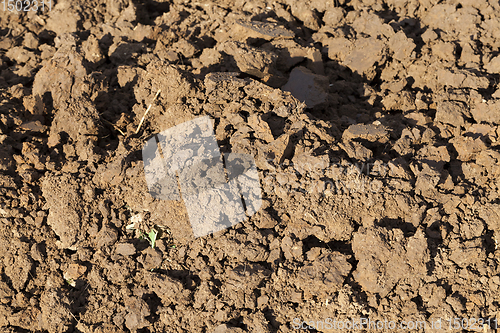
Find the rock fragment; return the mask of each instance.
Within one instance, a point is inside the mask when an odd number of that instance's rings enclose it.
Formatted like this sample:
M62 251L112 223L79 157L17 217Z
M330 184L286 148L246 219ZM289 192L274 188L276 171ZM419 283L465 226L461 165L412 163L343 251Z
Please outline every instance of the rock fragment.
M355 139L363 139L372 142L378 141L383 144L389 140L388 133L387 129L383 126L379 124L353 124L348 127L344 132L342 138L345 141L349 141Z
M235 20L235 24L245 28L246 35L253 34L257 37L269 40L275 38L279 37L284 38L292 38L296 35L293 32L275 23L254 21Z
M85 235L87 226L84 229L84 223L88 218L88 214L84 203L93 201L89 185L78 181L76 177L70 174L54 175L46 176L41 185L43 195L46 201L46 206L49 210L49 214L47 218L47 223L60 238L60 244L61 248L67 248L75 250L78 244L86 239Z
M105 56L103 55L99 46L99 42L95 35L90 35L87 40L82 43L82 49L84 53L85 57L86 60L96 65L102 64L105 60Z
M346 13L344 9L340 7L335 7L331 6L333 7L328 7L325 11L323 18L324 23L327 25L334 27L340 24L344 19Z
M475 139L471 137L457 137L450 140L450 144L451 142L458 153L457 159L463 161L469 161L475 158L478 153L486 149L485 143L479 138Z
M498 178L500 175L500 153L496 151L490 149L486 149L478 153L475 158L477 164L485 168L486 171L494 178Z
M314 156L309 152L297 152L297 148L294 155L292 160L294 169L297 170L300 174L304 175L308 173L317 173L319 174L329 166L329 159L327 155Z
M382 61L385 44L383 41L373 37L368 38L360 38L355 41L353 50L346 56L343 64L345 65L355 72L361 75L365 75L368 80L375 78L375 72L374 68L375 64Z
M87 71L83 64L85 60L81 54L76 51L76 42L74 36L66 34L55 40L60 44L58 50L54 55L37 73L34 80L32 92L34 96L42 96L47 92L51 93L55 110L61 108L71 98L76 98L81 96L83 91L88 91L89 82L94 80L87 75Z
M289 80L282 88L284 91L288 91L301 102L305 102L308 108L311 108L326 102L328 94L327 93L328 78L323 76L312 73L310 70L304 67L296 67L291 72Z
M225 324L223 324L218 326L210 333L242 333L246 332L242 329L237 327L230 327Z
M445 86L449 86L458 88L486 89L489 85L489 80L485 77L479 77L474 73L470 71L466 70L454 69L448 69L440 68L436 71L437 77L437 81L440 85Z
M259 159L261 163L265 163L265 161L271 161L276 165L283 163L284 159L289 157L293 151L293 147L290 143L290 136L287 134L283 134L275 140L268 144L264 146L259 151L261 159ZM263 158L266 160L264 161L260 160Z
M243 43L234 41L228 41L218 45L217 50L220 52L225 52L233 57L239 69L243 72L261 78L263 78L270 75L274 67L277 57L274 53L251 47Z
M377 293L381 297L385 297L400 280L406 279L412 281L418 280L426 275L427 269L425 264L428 261L427 242L422 230L406 240L401 229L394 229L388 230L380 227L372 228L367 228L363 227L354 234L352 245L355 256L358 261L357 269L353 272L353 277L361 286L366 291L370 293Z
M304 60L309 55L310 49L303 47L297 43L293 40L287 39L281 39L277 40L274 40L269 43L263 45L262 48L266 50L274 52L278 55L277 64L282 71L286 71Z
M151 291L155 293L162 301L163 306L168 306L173 303L179 303L183 304L190 300L189 299L190 291L183 287L182 283L165 275L160 274L156 273L147 273L145 280L147 284Z
M492 58L483 66L485 70L492 74L496 74L500 73L500 56L497 56Z
M248 123L255 133L254 135L268 143L274 141L274 137L268 123L261 118L263 117L257 114L252 114L248 119Z
M475 121L479 123L481 122L485 122L493 124L500 124L500 100L495 100L479 103L471 108L471 113Z
M125 325L129 330L134 331L145 327L150 325L150 322L145 318L150 315L150 311L149 307L145 301L140 298L133 297L129 297L125 299L125 305L127 309L128 313L125 317Z
M425 164L423 170L418 173L417 178L415 185L415 193L423 196L429 198L435 197L436 193L436 187L440 180L441 176L440 172L432 168Z
M149 246L137 260L139 262L143 265L144 269L149 270L153 269L158 268L161 266L162 260L162 255L160 251L156 249L150 247Z
M50 129L50 135L49 142L53 141L55 136L63 132L69 136L75 143L89 136L97 136L98 132L99 132L98 127L100 123L99 115L94 105L90 100L83 98L74 98L70 97L63 107L62 106L55 116Z
M316 31L320 29L320 20L318 16L315 11L311 7L310 2L306 1L285 0L285 1L291 10L293 16L294 16L304 23L305 26L310 29Z
M347 142L339 143L339 147L345 151L350 158L356 159L362 161L366 161L372 158L373 154L373 152L369 149L365 147L361 144L357 142L353 141L349 141Z
M337 60L343 62L351 50L353 46L353 42L346 38L342 37L336 38L330 38L328 41L328 57L333 60Z
M67 269L64 271L63 276L67 283L74 287L76 286L76 280L80 278L86 271L87 269L85 266L74 263L68 265Z
M27 63L31 59L35 59L36 57L34 53L21 46L17 46L19 47L14 47L9 49L5 54L5 56L9 58L10 60L18 63L21 64Z
M427 145L419 150L416 155L417 159L424 165L427 165L434 169L439 170L443 170L444 164L450 161L450 156L448 150L446 146L437 146Z
M38 318L38 329L58 333L66 332L70 330L72 319L69 307L70 302L67 297L61 295L62 291L56 288L47 288L40 297L39 307L41 311Z
M468 111L465 106L461 103L450 101L445 101L438 103L435 120L444 123L457 127L466 125L463 117L464 115L468 116Z
M46 29L49 30L54 31L57 35L61 35L65 33L78 32L78 25L81 20L81 16L71 4L70 2L60 2L55 5L50 12L49 18L47 20Z
M115 247L115 253L118 254L125 256L127 256L134 255L136 252L136 250L133 244L127 243L117 243Z
M449 60L455 61L455 47L452 43L438 42L432 46L432 54L440 58L445 61L451 61Z
M332 252L318 257L311 263L299 269L294 280L296 286L304 291L304 297L307 299L313 296L320 298L324 298L340 289L342 286L345 278L351 270L352 266L347 262L348 257L338 252ZM318 281L315 283L310 283L310 281Z
M385 22L380 16L372 12L365 11L361 11L359 16L356 17L353 22L352 25L358 36L368 36L380 38L392 38L395 34L393 27Z
M406 36L406 34L401 30L391 37L389 41L389 47L393 53L393 57L401 62L405 61L406 62L409 58L416 46L414 42Z

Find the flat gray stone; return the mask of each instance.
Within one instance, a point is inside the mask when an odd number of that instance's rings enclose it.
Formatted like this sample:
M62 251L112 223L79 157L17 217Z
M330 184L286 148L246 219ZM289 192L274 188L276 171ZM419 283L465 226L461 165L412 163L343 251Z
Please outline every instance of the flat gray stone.
M315 106L326 102L327 94L328 79L327 77L315 74L305 67L296 67L291 72L289 80L281 89L289 92L300 101L305 103L308 108L311 108Z

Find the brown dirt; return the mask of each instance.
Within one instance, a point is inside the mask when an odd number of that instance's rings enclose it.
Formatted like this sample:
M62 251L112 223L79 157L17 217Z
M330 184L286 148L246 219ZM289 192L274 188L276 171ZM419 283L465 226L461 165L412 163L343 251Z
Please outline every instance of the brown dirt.
M451 318L500 319L500 7L496 1L291 0L263 1L62 1L53 1L52 11L20 13L0 10L0 332L290 332L298 320L316 332L328 331L314 323L329 318L341 321L363 317L375 321L442 320L444 329ZM183 202L155 200L147 191L141 153L142 146L151 135L204 114L215 119L215 133L222 152L253 154L262 186L263 208L248 220L210 236L194 238ZM128 227L133 221L142 232L154 227L161 231L155 249ZM134 134L145 111L159 89L159 95L138 134Z

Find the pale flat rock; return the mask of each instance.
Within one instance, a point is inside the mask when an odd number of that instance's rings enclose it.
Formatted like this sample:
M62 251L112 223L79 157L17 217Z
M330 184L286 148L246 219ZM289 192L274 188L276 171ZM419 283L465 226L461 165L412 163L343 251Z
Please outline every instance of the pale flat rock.
M323 76L312 73L313 72L304 67L296 67L291 72L289 80L282 88L284 91L288 91L300 101L305 103L308 108L311 108L327 101L327 93L326 88L328 84L328 78Z
M277 37L288 38L292 38L296 35L293 32L275 23L252 21L236 20L235 23L240 26L246 28L248 33L248 29L252 33L256 33L260 37L266 39L272 39Z

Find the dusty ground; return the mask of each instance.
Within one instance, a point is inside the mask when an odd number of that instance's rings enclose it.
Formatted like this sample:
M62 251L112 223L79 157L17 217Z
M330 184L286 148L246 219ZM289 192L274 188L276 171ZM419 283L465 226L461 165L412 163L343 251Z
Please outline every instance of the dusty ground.
M442 321L443 330L469 319L469 331L488 331L481 321L500 319L500 7L497 1L472 0L426 1L367 0L179 1L74 0L53 2L51 11L11 12L0 7L0 332L290 332L299 324L313 332L329 331L318 324L328 318L342 321L365 318L375 321ZM144 142L155 133L205 114L215 119L215 134L222 151L252 154L257 162L264 203L262 209L247 221L215 234L195 239L182 202L154 200L147 191L141 153ZM138 235L153 228L161 232L154 249ZM135 131L145 111L159 89L159 94L137 135Z

